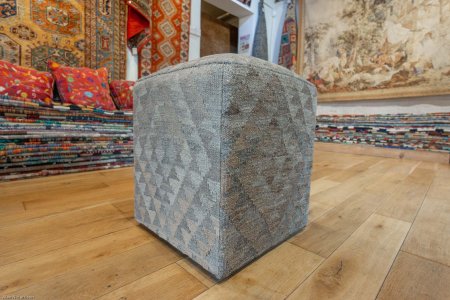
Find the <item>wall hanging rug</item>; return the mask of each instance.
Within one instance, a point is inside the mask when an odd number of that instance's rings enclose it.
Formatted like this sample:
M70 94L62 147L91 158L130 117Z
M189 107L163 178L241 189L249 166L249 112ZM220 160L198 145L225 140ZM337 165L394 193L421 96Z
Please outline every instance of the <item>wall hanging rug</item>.
M131 49L135 48L138 49L138 54L142 48L150 38L150 32L152 15L151 11L152 7L152 0L130 0L127 2L128 6L127 35L127 46Z
M130 166L133 164L133 135L132 114L117 111L111 112L99 110L82 109L76 106L55 105L53 108L43 107L36 103L17 101L4 96L0 100L0 180L12 180L33 177Z
M148 75L169 66L188 61L189 41L190 9L190 0L163 0L161 1L152 1L151 11L152 13L149 32L146 37L142 39L138 48L139 58L139 77Z
M260 0L259 4L258 13L258 19L254 39L252 52L252 56L265 60L268 60L268 54L267 33L267 29L264 8L264 1Z
M128 5L132 7L144 17L145 19L150 20L151 18L152 13L151 12L152 0L128 0L127 3Z
M16 64L37 69L41 71L47 70L47 62L49 58L62 64L72 66L81 66L85 64L84 48L85 44L85 19L84 15L85 7L83 1L69 0L64 1L58 0L37 1L21 0L10 0L8 1L0 1L0 50L0 59Z
M317 117L316 136L316 141L323 142L350 144L362 144L380 147L414 150L423 150L443 152L450 152L450 113L434 113L430 114L406 114L384 115L320 115Z
M111 79L124 79L126 76L126 35L127 13L127 6L125 1L121 0L85 0L86 38L86 66L92 68L106 67L109 70Z
M0 1L0 55L0 59L24 66L31 67L41 71L47 70L47 61L50 59L64 65L78 67L87 66L92 68L107 67L112 79L125 79L126 67L126 34L125 27L127 14L125 1L119 0L108 1L100 0L39 0L35 1L23 0Z
M139 35L150 28L150 19L145 15L138 10L133 6L131 1L128 1L128 8L127 31L127 38L128 46L131 48L137 47L139 40L136 41L134 45L130 44L130 40L135 41L135 36Z
M293 71L297 71L297 55L298 39L298 35L297 2L299 1L292 1L288 5L285 19L282 32L278 64L283 66Z

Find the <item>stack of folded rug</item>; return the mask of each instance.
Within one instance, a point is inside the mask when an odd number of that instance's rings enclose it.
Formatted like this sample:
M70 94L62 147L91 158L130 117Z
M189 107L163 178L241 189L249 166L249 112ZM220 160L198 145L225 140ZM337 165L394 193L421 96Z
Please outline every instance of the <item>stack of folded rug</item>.
M56 104L51 107L46 107L36 103L13 100L14 98L3 96L0 100L0 180L11 180L32 177L129 166L133 165L133 137L132 112L120 111L106 111L99 109L88 109L69 104Z
M363 144L381 147L416 150L423 150L443 152L450 152L450 146L449 140L450 132L450 113L432 113L428 114L397 114L375 115L320 115L317 117L316 136L316 141L349 144Z

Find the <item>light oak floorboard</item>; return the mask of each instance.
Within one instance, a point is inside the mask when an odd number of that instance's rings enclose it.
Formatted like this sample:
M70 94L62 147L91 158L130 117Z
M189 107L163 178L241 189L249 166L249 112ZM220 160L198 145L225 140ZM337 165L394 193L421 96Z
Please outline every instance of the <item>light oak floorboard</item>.
M197 296L202 299L278 299L308 297L314 298L374 299L378 295L381 299L449 298L448 278L450 238L449 234L450 168L449 164L392 159L321 151L316 149L314 156L309 213L309 225L303 232L277 247L227 280L219 283L189 259L145 229L134 220L133 185L133 168L128 168L72 174L0 183L0 295L33 295L37 299L116 299L122 297L129 299L190 299ZM402 242L404 251L398 252Z
M400 299L423 299L446 300L450 299L450 267L437 263L400 251L391 271L386 280L377 299L381 300Z
M309 210L309 214L308 218L309 222L312 222L329 210L333 208L333 206L314 201L310 198Z
M379 205L377 196L369 193L356 194L341 204L326 213L319 218L310 223L306 229L291 239L292 243L317 254L323 257L327 257L347 239L360 225L366 221Z
M191 260L189 258L185 258L177 262L177 264L196 278L204 285L209 288L216 284L216 280L209 274Z
M348 239L304 282L290 295L288 299L374 299L378 292L393 262L410 227L410 223L374 214Z
M329 180L325 178L321 178L321 179L316 180L311 183L311 189L310 194L311 196L323 191L330 189L340 184L340 182Z
M385 216L396 218L408 222L413 222L422 203L429 189L435 175L435 171L430 170L419 167L417 167L403 180L392 189L389 192L386 197L383 197L381 203L376 212ZM383 191L387 191L384 187Z
M45 279L54 277L74 268L91 264L101 259L118 254L150 242L156 239L145 230L136 226L122 230L70 246L53 251L14 263L0 267L0 293L9 294L17 290L36 283Z
M314 254L289 243L284 243L267 254L224 282L214 286L195 299L283 299L290 293L322 262L322 258Z
M177 252L173 251L166 245L155 239L155 240L143 245L122 253L91 264L85 267L74 269L59 276L45 280L21 290L13 292L16 295L23 296L32 295L39 299L91 299L102 296L108 293L137 280L160 269L178 261L181 257Z
M402 250L443 264L450 266L450 202L448 199L440 198L431 198L427 197L424 201L423 205L415 220L402 248Z
M109 299L112 300L137 299L148 300L152 299L159 300L185 300L192 299L207 289L208 288L204 285L192 275L176 264L172 264L156 272L146 276L111 293L104 296L98 299L105 300Z
M0 253L0 266L54 250L127 228L134 225L115 208L111 205L103 205L95 207L63 214L38 219L34 221L0 228L0 243L2 250Z

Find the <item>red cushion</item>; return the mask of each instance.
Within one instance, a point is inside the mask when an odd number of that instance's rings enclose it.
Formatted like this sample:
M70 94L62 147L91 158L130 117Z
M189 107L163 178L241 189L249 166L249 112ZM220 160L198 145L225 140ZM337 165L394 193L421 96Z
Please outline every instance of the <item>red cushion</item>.
M15 65L5 61L0 61L0 95L5 95L26 101L31 102L35 100L43 101L46 105L52 105L53 89L54 80L51 73L38 71L28 68Z
M48 65L55 78L59 94L63 103L68 103L81 106L85 106L104 109L105 110L115 110L115 106L110 95L108 83L108 72L106 68L102 68L95 70L88 68L78 68L63 66L49 60Z
M123 110L133 110L133 87L135 83L134 81L118 80L113 80L110 84L110 88L113 99L118 109Z

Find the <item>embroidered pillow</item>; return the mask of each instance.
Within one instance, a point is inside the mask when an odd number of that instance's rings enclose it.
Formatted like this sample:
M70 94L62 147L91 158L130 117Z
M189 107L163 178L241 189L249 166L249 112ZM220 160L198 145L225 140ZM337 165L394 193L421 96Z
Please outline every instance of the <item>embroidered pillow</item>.
M5 61L0 61L0 95L6 95L11 97L29 102L33 102L33 100L41 101L48 105L52 105L53 89L54 80L50 72L41 72L36 70L15 65Z
M133 110L133 87L135 83L134 81L118 80L113 80L110 84L110 88L113 99L118 109L123 110Z
M48 65L55 78L58 91L58 93L63 103L67 103L77 105L104 109L105 110L115 110L115 106L110 95L108 83L108 73L106 68L102 68L95 70L88 68L77 68L64 66L49 60Z

